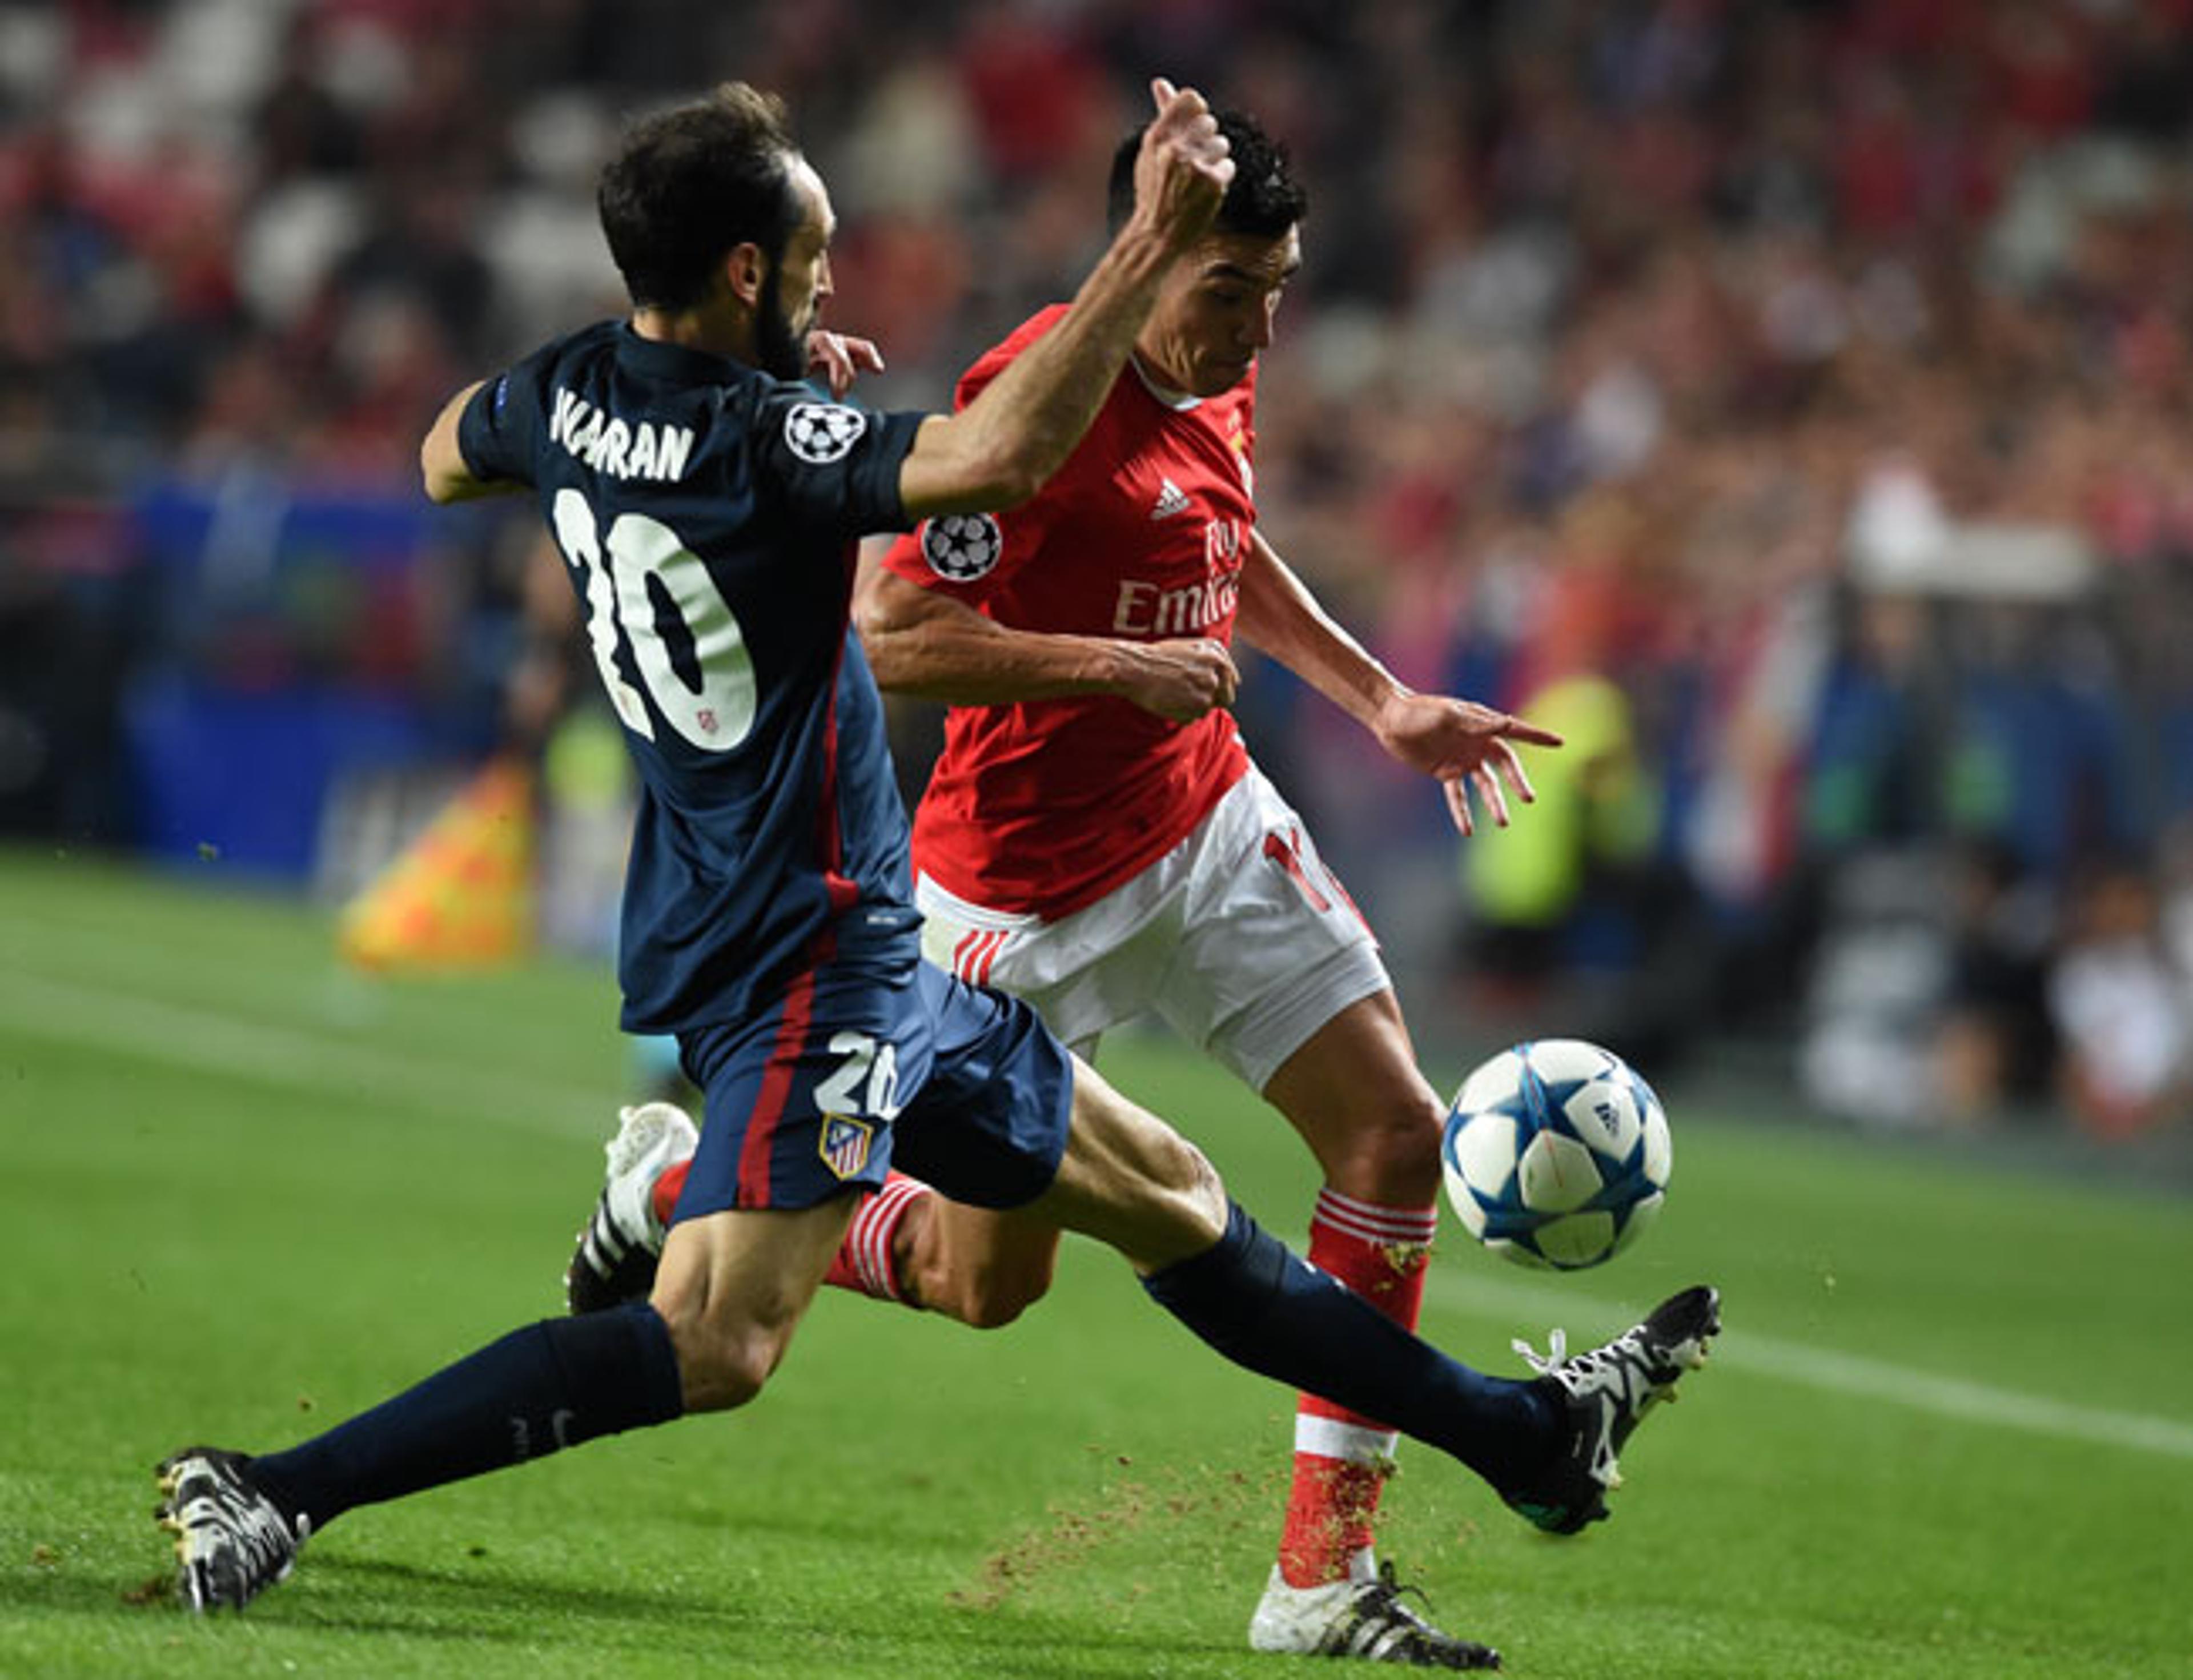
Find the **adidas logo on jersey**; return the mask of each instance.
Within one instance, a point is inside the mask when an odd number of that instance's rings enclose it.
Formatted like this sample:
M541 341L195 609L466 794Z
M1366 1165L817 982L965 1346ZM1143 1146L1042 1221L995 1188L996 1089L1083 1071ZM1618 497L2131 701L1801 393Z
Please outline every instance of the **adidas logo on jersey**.
M1162 520L1186 511L1191 507L1189 499L1169 477L1161 480L1160 489L1150 514L1151 520Z

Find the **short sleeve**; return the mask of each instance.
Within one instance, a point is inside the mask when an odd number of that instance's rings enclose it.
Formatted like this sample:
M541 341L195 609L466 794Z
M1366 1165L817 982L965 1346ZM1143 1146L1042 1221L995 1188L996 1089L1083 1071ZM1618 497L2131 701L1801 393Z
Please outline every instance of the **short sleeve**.
M900 490L901 467L926 415L920 412L883 413L821 396L810 386L787 384L779 386L757 406L753 425L754 456L779 501L797 523L847 540L873 533L904 531L908 524Z
M894 541L879 563L896 576L972 605L979 605L1039 547L1052 500L1040 494L1004 512L938 515ZM980 357L963 374L955 391L954 410L964 410L1018 353L1018 344L1010 340Z
M457 441L467 470L480 481L535 483L536 450L544 427L548 358L545 351L529 357L510 369L484 381L460 414Z
M879 563L897 577L972 605L979 605L1040 546L1040 496L1007 512L939 515L922 522L913 532L897 537Z

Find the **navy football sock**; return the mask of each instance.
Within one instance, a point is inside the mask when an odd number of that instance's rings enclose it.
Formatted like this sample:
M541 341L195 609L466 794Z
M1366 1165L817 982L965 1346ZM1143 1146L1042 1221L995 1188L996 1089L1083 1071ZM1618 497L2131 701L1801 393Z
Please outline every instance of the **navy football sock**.
M1227 1232L1213 1248L1144 1278L1147 1292L1209 1345L1238 1364L1373 1418L1451 1454L1500 1489L1540 1467L1555 1441L1555 1414L1531 1382L1490 1377L1455 1362L1396 1324L1326 1274L1312 1267L1263 1231L1238 1204L1231 1204Z
M682 1386L668 1331L655 1309L643 1303L616 1311L547 1320L513 1332L371 1409L288 1451L252 1459L249 1473L288 1515L307 1517L314 1531L352 1506L387 1500L541 1456L598 1437L673 1420L683 1411Z

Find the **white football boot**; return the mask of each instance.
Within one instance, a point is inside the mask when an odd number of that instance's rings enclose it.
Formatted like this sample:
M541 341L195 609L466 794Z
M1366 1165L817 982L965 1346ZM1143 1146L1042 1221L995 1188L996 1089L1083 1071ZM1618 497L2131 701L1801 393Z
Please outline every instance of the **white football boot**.
M672 1165L691 1157L698 1147L698 1129L683 1110L668 1102L656 1101L620 1110L620 1130L605 1146L606 1178L593 1214L580 1234L564 1278L568 1309L575 1314L604 1311L645 1296L650 1292L667 1229L654 1212L652 1193L657 1179Z
M1346 1657L1400 1666L1461 1671L1497 1670L1501 1658L1492 1648L1446 1633L1400 1601L1402 1594L1418 1591L1396 1583L1390 1563L1368 1573L1368 1552L1362 1558L1366 1572L1335 1582L1303 1589L1288 1585L1276 1564L1249 1627L1249 1644L1258 1652Z

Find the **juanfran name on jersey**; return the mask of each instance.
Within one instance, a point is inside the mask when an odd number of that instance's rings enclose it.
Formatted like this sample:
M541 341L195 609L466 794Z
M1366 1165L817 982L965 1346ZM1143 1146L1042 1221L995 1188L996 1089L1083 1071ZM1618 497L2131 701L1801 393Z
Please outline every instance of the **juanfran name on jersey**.
M555 390L550 417L550 437L591 471L612 477L673 482L683 477L696 437L690 428L642 421L633 424L606 414L560 385Z
M1196 635L1231 617L1237 603L1243 537L1240 523L1229 517L1208 521L1204 532L1206 575L1201 581L1168 589L1147 580L1123 576L1119 581L1112 629L1119 635L1166 637Z

